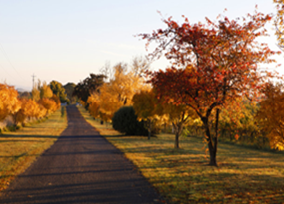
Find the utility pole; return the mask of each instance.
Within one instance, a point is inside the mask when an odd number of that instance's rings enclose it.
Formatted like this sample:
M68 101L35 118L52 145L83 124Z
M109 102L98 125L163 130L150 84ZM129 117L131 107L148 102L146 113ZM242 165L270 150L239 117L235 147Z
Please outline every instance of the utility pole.
M34 83L36 75L35 77L34 73L32 76L33 80L33 84L32 89L34 87Z

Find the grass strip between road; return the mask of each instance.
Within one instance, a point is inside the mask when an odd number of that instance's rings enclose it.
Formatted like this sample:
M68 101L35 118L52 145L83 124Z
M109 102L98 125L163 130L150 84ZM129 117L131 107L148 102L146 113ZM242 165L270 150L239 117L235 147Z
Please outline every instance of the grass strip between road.
M92 125L109 141L123 152L127 158L131 160L148 180L162 195L168 199L170 203L283 203L284 199L284 154L252 149L235 145L219 143L218 156L217 156L219 167L212 167L207 165L209 162L205 152L206 143L203 142L201 138L193 137L185 137L181 138L181 149L177 150L173 148L174 144L174 135L170 134L160 134L148 141L146 137L132 136L124 136L114 130L109 126L101 125L98 121L94 120L84 108L79 107L80 111L87 121Z
M63 117L61 115L61 110L57 110L56 112L51 115L47 119L42 122L35 122L20 129L14 132L5 132L0 135L0 191L6 188L9 184L17 175L21 173L31 165L36 159L39 156L47 149L57 140L61 133L67 126L67 118L65 113Z

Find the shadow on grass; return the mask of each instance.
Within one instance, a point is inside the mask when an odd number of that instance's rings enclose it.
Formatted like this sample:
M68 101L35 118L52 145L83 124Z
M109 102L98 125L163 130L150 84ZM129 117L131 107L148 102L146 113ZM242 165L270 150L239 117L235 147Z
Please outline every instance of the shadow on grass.
M137 137L146 138L147 140L148 136L134 135L130 135L123 134L119 135L103 135L103 137L108 138L128 138L126 137L133 138ZM157 136L151 136L151 138L157 138Z
M250 200L257 201L254 203L282 203L284 199L283 186L283 179L284 172L283 167L284 161L283 152L267 151L237 144L219 143L217 157L218 167L208 166L209 161L204 157L209 157L204 148L208 146L202 142L203 138L191 137L181 138L181 149L174 149L174 135L164 134L166 135L159 135L157 139L149 140L137 137L121 136L107 136L109 140L123 150L131 160L133 159L139 168L157 188L167 197L175 203L242 203L243 200L248 204Z
M22 157L34 156L38 157L36 156L40 156L40 154L35 154L21 153L23 154L16 155L2 156L0 154L0 158L14 158L12 159L16 160Z
M33 140L27 140L23 139L19 140L1 140L1 137L0 139L0 143L11 142L43 142L45 141Z
M58 138L59 136L43 135L1 135L0 137L0 141L1 143L1 139L8 138Z
M124 148L123 152L127 153L131 152L132 153L158 153L162 155L160 156L169 155L184 155L184 154L188 155L192 154L197 155L203 155L202 152L201 152L197 150L187 150L183 149L167 148L158 148L152 147L154 148L144 147L138 147L134 148Z

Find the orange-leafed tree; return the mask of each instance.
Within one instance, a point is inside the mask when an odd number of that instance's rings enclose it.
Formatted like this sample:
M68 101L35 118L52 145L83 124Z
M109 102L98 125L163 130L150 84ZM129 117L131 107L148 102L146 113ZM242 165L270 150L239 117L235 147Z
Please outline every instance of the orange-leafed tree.
M42 98L44 99L41 99L38 103L43 106L46 110L46 115L48 115L52 113L57 110L57 103L53 100L46 98Z
M47 111L42 105L31 99L27 99L29 100L22 101L22 110L24 115L29 118L41 118L45 116Z
M147 45L152 42L158 43L157 48L149 55L153 57L160 57L164 52L166 57L171 63L171 67L164 71L160 71L149 73L152 77L150 81L157 92L159 97L163 98L166 102L171 102L175 104L183 104L194 109L196 113L202 121L205 131L205 136L208 143L210 158L209 165L217 166L218 126L219 114L226 103L240 96L254 98L257 94L264 79L272 74L260 73L259 63L272 62L268 57L275 53L270 50L266 44L261 44L256 41L257 37L266 35L265 24L271 20L271 16L256 12L252 15L249 13L247 18L233 20L229 20L227 17L220 19L215 23L206 18L206 23L190 24L186 17L184 23L179 24L170 18L163 20L167 27L166 29L159 29L151 34L139 34L142 38L148 40ZM209 120L211 118L214 120L215 128L210 127ZM213 111L216 113L213 117Z
M90 115L91 115L95 118L99 118L100 117L99 104L99 99L100 101L99 94L94 92L88 97L87 104L88 102L89 106L88 108Z
M256 117L260 125L260 128L264 131L268 138L270 143L271 148L277 149L280 150L284 150L284 99L283 84L278 84L274 85L271 83L269 83L264 91L265 95L265 99L260 103L260 108L257 113Z
M12 118L13 118L14 126L17 126L18 123L24 124L23 123L25 120L27 116L25 114L23 110L24 105L25 106L27 99L23 98L19 98L21 99L18 99L18 103L20 107L21 108L17 109L19 110L11 114Z
M11 113L12 116L14 121L14 125L16 125L19 123L23 124L27 117L28 118L41 118L45 116L47 112L47 110L40 104L31 99L26 99L22 98L24 99L20 99L18 103L20 106L20 108L15 112Z
M6 118L9 114L13 114L15 113L20 109L21 105L17 97L18 97L18 92L11 86L6 85L8 84L0 84L0 121Z
M56 104L56 110L60 108L61 104L60 98L56 95L54 93L53 95L50 99L54 101Z
M277 12L276 17L274 21L275 26L276 30L275 33L277 37L279 47L282 49L283 52L284 46L284 0L273 0L273 1L276 5Z

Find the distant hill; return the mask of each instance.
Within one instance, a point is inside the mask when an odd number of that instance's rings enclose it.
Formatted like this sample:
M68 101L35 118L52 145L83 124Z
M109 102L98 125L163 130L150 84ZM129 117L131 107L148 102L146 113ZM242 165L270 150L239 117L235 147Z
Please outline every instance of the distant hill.
M26 86L22 86L18 85L20 86L16 85L11 85L14 86L17 91L20 92L31 92L32 88L31 90L31 87Z
M24 92L30 92L26 90L27 89L21 88L17 88L16 90L19 92L23 93Z

